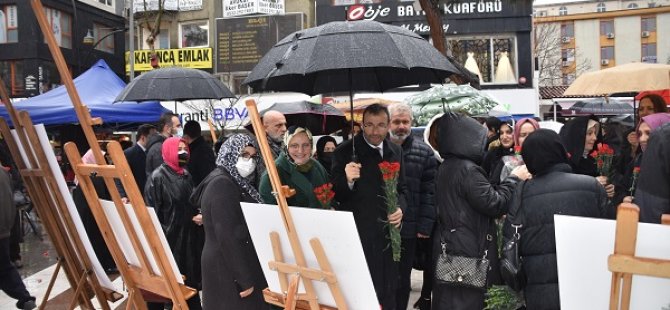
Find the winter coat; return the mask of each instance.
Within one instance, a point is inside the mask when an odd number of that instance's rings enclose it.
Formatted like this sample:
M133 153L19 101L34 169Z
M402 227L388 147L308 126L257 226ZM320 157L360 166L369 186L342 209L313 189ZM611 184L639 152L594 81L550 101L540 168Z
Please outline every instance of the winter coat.
M147 179L151 176L154 170L160 166L163 162L162 153L161 151L163 142L168 138L158 133L149 136L146 148L146 163L145 170Z
M406 198L407 202L407 208L403 216L403 224L401 232L403 238L415 238L417 233L430 236L432 231L435 220L435 176L437 169L437 162L433 155L433 151L427 144L411 135L410 135L402 142L403 158L404 162L405 182L407 186L408 194Z
M401 147L385 139L383 145L383 157L365 141L363 136L360 132L357 136L340 144L334 153L332 175L333 188L336 194L335 198L339 203L338 210L352 211L367 263L379 302L386 309L395 309L395 302L398 277L398 263L393 261L386 223L389 220L384 195L382 175L378 164L384 161L401 163L401 168L398 188L400 208L406 211L406 190L404 182L404 166ZM352 160L352 140L355 146L358 161L361 165L360 178L354 184L351 190L348 185L344 168Z
M484 155L483 161L481 165L487 174L489 182L496 185L500 183L502 170L504 166L503 157L514 154L513 148L506 148L501 145L490 150Z
M152 174L148 180L144 191L145 202L148 207L153 207L160 222L175 259L181 272L186 275L189 281L198 279L200 274L199 245L203 243L197 239L197 232L198 226L191 220L199 211L189 201L193 188L191 178L187 171L180 175L165 164L161 164Z
M525 288L525 296L527 309L560 309L556 252L556 243L554 231L554 214L606 218L607 196L603 186L592 177L571 173L571 167L566 164L559 164L552 167L546 174L527 181L523 188L520 212L517 207L510 210L505 222L503 232L505 243L512 238L514 231L510 224L522 224L521 232L520 255L523 260L527 284ZM516 202L512 201L511 206L516 206Z
M8 173L4 169L0 169L0 239L9 238L14 222L16 213L16 208L14 204L12 184ZM3 253L2 255L7 255Z
M190 156L187 168L192 177L194 186L198 186L202 181L216 166L215 161L216 157L212 149L202 136L195 138L189 145Z
M146 151L141 148L137 143L131 147L123 151L139 190L143 191L146 184L147 177L146 170ZM117 187L120 193L121 197L127 197L127 194L119 179L116 180Z
M241 209L240 202L255 202L247 193L243 191L224 168L218 166L208 175L194 191L192 197L192 203L201 206L205 231L205 243L202 254L203 309L237 309L242 310L269 309L263 299L262 292L267 286L250 234ZM240 298L239 293L251 287L255 287L253 293L245 298Z
M433 126L439 126L437 130L437 149L444 160L439 167L436 182L436 200L438 223L434 244L434 262L442 251L438 250L441 241L446 242L446 252L453 255L477 258L483 257L486 249L491 267L487 276L490 284L498 265L497 247L495 243L496 235L493 219L500 217L507 212L508 203L518 179L513 176L507 178L498 186L491 185L484 170L479 165L482 161L486 140L486 129L470 117L448 113L441 117ZM453 286L438 283L433 290L433 309L475 309L480 310L484 308L484 290Z
M323 208L314 194L314 188L329 182L327 174L324 168L315 159L310 159L312 166L308 172L304 173L298 171L295 165L289 161L287 155L282 152L275 161L275 164L282 184L296 190L296 194L286 199L289 206L317 208ZM267 172L263 176L260 183L259 190L264 202L268 204L277 204Z
M651 135L643 157L637 187L635 194L635 202L640 208L640 221L651 223L660 223L662 214L666 214L670 213L670 124L665 124L654 131Z

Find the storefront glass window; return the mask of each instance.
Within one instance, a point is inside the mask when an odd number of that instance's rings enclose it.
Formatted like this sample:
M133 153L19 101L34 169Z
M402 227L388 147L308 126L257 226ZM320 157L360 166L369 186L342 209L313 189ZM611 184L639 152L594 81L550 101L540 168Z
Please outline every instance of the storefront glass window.
M516 83L517 70L516 41L514 36L501 36L499 37L482 37L470 38L466 37L449 39L447 43L449 51L457 61L464 64L467 69L479 75L483 83L488 84L501 84Z
M209 39L209 30L208 21L200 21L202 22L186 23L180 25L180 47L209 47L208 37Z
M9 92L10 97L23 97L25 89L23 67L23 61L0 61L0 75L5 83L5 87Z
M99 42L95 49L98 50L113 54L114 52L114 35L109 35L101 42ZM93 34L95 39L94 42L98 42L102 38L107 35L115 29L98 24L94 24Z
M0 44L5 43L14 43L18 42L18 24L17 9L16 5L6 5L4 6L0 6Z
M70 15L55 9L45 7L44 10L47 20L51 27L55 38L59 46L67 48L72 48L72 29L71 25L72 21ZM47 43L46 38L45 39L44 43Z

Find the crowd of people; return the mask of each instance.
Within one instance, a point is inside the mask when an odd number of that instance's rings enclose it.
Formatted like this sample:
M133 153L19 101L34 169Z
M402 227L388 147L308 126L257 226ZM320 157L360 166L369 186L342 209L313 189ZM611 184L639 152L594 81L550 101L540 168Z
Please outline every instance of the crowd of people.
M619 202L634 202L640 207L642 221L658 223L662 214L670 211L670 114L652 98L641 102L639 122L635 128L621 130L610 171L603 171L599 152L607 146L603 137L604 126L596 116L575 117L566 123L559 133L541 128L535 118L522 119L514 123L491 118L479 121L466 115L448 113L435 116L425 129L425 140L412 134L412 110L406 103L396 103L388 107L374 103L365 109L359 133L339 144L333 136L321 136L316 142L309 129L288 124L280 111L266 111L261 119L267 138L279 179L296 192L286 200L290 206L352 211L377 299L382 309L408 309L412 267L422 266L424 278L421 297L412 304L418 309L484 309L486 287L505 283L500 273L498 227L502 225L503 244L520 232L524 237L518 249L524 263L525 278L522 296L528 309L560 309L553 215L558 214L614 219ZM268 286L239 203L245 202L277 204L255 133L237 133L225 139L217 152L202 138L200 124L191 120L182 126L176 114L164 114L157 125L139 126L136 145L125 150L126 157L147 205L155 209L175 259L187 285L202 291L188 301L189 309L273 309L263 299L262 290ZM486 261L486 268L480 271L485 283L478 286L440 276L446 268L455 267L444 263L444 256ZM400 168L396 191L399 208L392 212L388 210L384 179L380 166L382 162L398 163ZM103 267L109 272L115 272L115 266L95 225L85 225ZM390 224L400 229L401 253L399 260L394 257L388 234ZM313 190L330 183L335 195L330 205L323 205ZM93 221L79 189L73 193L84 222ZM22 304L34 302L34 298L17 290L16 295ZM5 247L5 229L0 225L0 246ZM164 309L164 304L149 303L147 309ZM127 201L123 186L117 184L122 197ZM8 183L2 173L0 181ZM3 253L0 267L5 265Z

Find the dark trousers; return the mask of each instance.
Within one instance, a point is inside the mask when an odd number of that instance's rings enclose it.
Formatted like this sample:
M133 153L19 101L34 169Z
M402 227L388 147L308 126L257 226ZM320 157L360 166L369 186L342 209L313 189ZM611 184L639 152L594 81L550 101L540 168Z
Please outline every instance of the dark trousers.
M411 273L415 256L417 237L412 238L402 238L402 243L401 258L399 266L399 276L400 278L396 296L396 310L403 310L407 309L409 297L411 289Z
M424 264L423 277L423 284L421 292L421 298L427 299L431 299L432 292L434 280L434 262L432 261L433 253L432 240L432 236L431 238L419 240L419 242L425 242L423 249L426 253L424 256L430 259L428 263Z
M20 216L21 216L19 211L17 211L15 217L14 225L11 231L9 241L9 252L10 260L13 261L21 260L20 249L20 245L23 241L23 237L21 229Z
M16 268L11 262L9 255L9 238L2 238L0 241L0 289L12 298L18 300L17 306L21 309L24 303L30 300L35 300L30 295L22 281L21 277Z

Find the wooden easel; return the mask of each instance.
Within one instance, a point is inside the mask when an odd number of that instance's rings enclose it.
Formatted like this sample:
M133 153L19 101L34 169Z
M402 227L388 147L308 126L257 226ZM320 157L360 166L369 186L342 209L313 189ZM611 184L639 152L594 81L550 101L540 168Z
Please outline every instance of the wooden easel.
M83 163L75 144L70 142L65 145L65 150L105 241L129 292L127 308L146 309L145 295L153 301L171 301L174 309L188 309L186 300L196 294L195 290L179 283L173 272L164 248L155 229L133 176L119 143L115 141L108 143L107 150L115 165L107 165L93 130L92 126L102 124L102 119L92 118L87 107L82 104L62 54L48 23L40 0L31 0L31 4L61 77L70 97L84 133L98 164L92 165ZM134 250L140 261L140 266L133 266L128 263L121 248L105 215L91 179L92 174L102 177L128 234ZM140 223L145 229L141 232L136 231L130 220L115 183L115 179L119 179L124 187ZM142 233L150 245L152 253L161 275L157 275L151 268L149 259L138 238Z
M318 238L311 239L310 244L321 269L308 268L303 251L299 241L286 199L294 194L294 190L282 185L269 146L266 135L260 134L257 137L262 155L276 198L288 237L291 249L295 257L296 264L290 264L285 262L282 254L279 236L278 232L272 232L270 236L275 260L268 263L271 269L278 272L281 290L287 294L272 292L268 289L263 291L266 302L289 309L307 309L311 310L324 309L334 309L319 304L317 296L312 281L326 282L336 303L337 309L344 310L348 309L347 305L338 283L336 276L333 272L330 263ZM245 102L255 132L261 133L265 132L263 128L256 104L252 98ZM302 281L306 292L304 294L298 293L299 281Z
M59 190L54 176L48 164L45 152L40 145L38 137L31 120L27 112L17 113L10 101L3 82L0 78L0 96L9 114L28 161L25 162L5 120L0 117L0 130L7 144L13 159L19 170L25 185L43 225L53 244L58 257L56 268L51 277L39 309L45 309L55 281L62 267L70 285L74 290L72 300L68 309L72 309L78 305L85 309L94 309L91 299L91 294L95 295L103 309L110 309L107 301L116 301L123 297L120 293L101 287L100 282L93 270L91 260L80 239L66 204Z
M610 310L615 310L619 309L628 310L630 307L632 282L632 275L641 275L665 278L670 278L670 260L657 259L640 257L635 256L639 217L639 209L636 205L628 203L623 203L617 208L616 230L614 254L610 255L608 259L608 269L613 273L610 297Z

